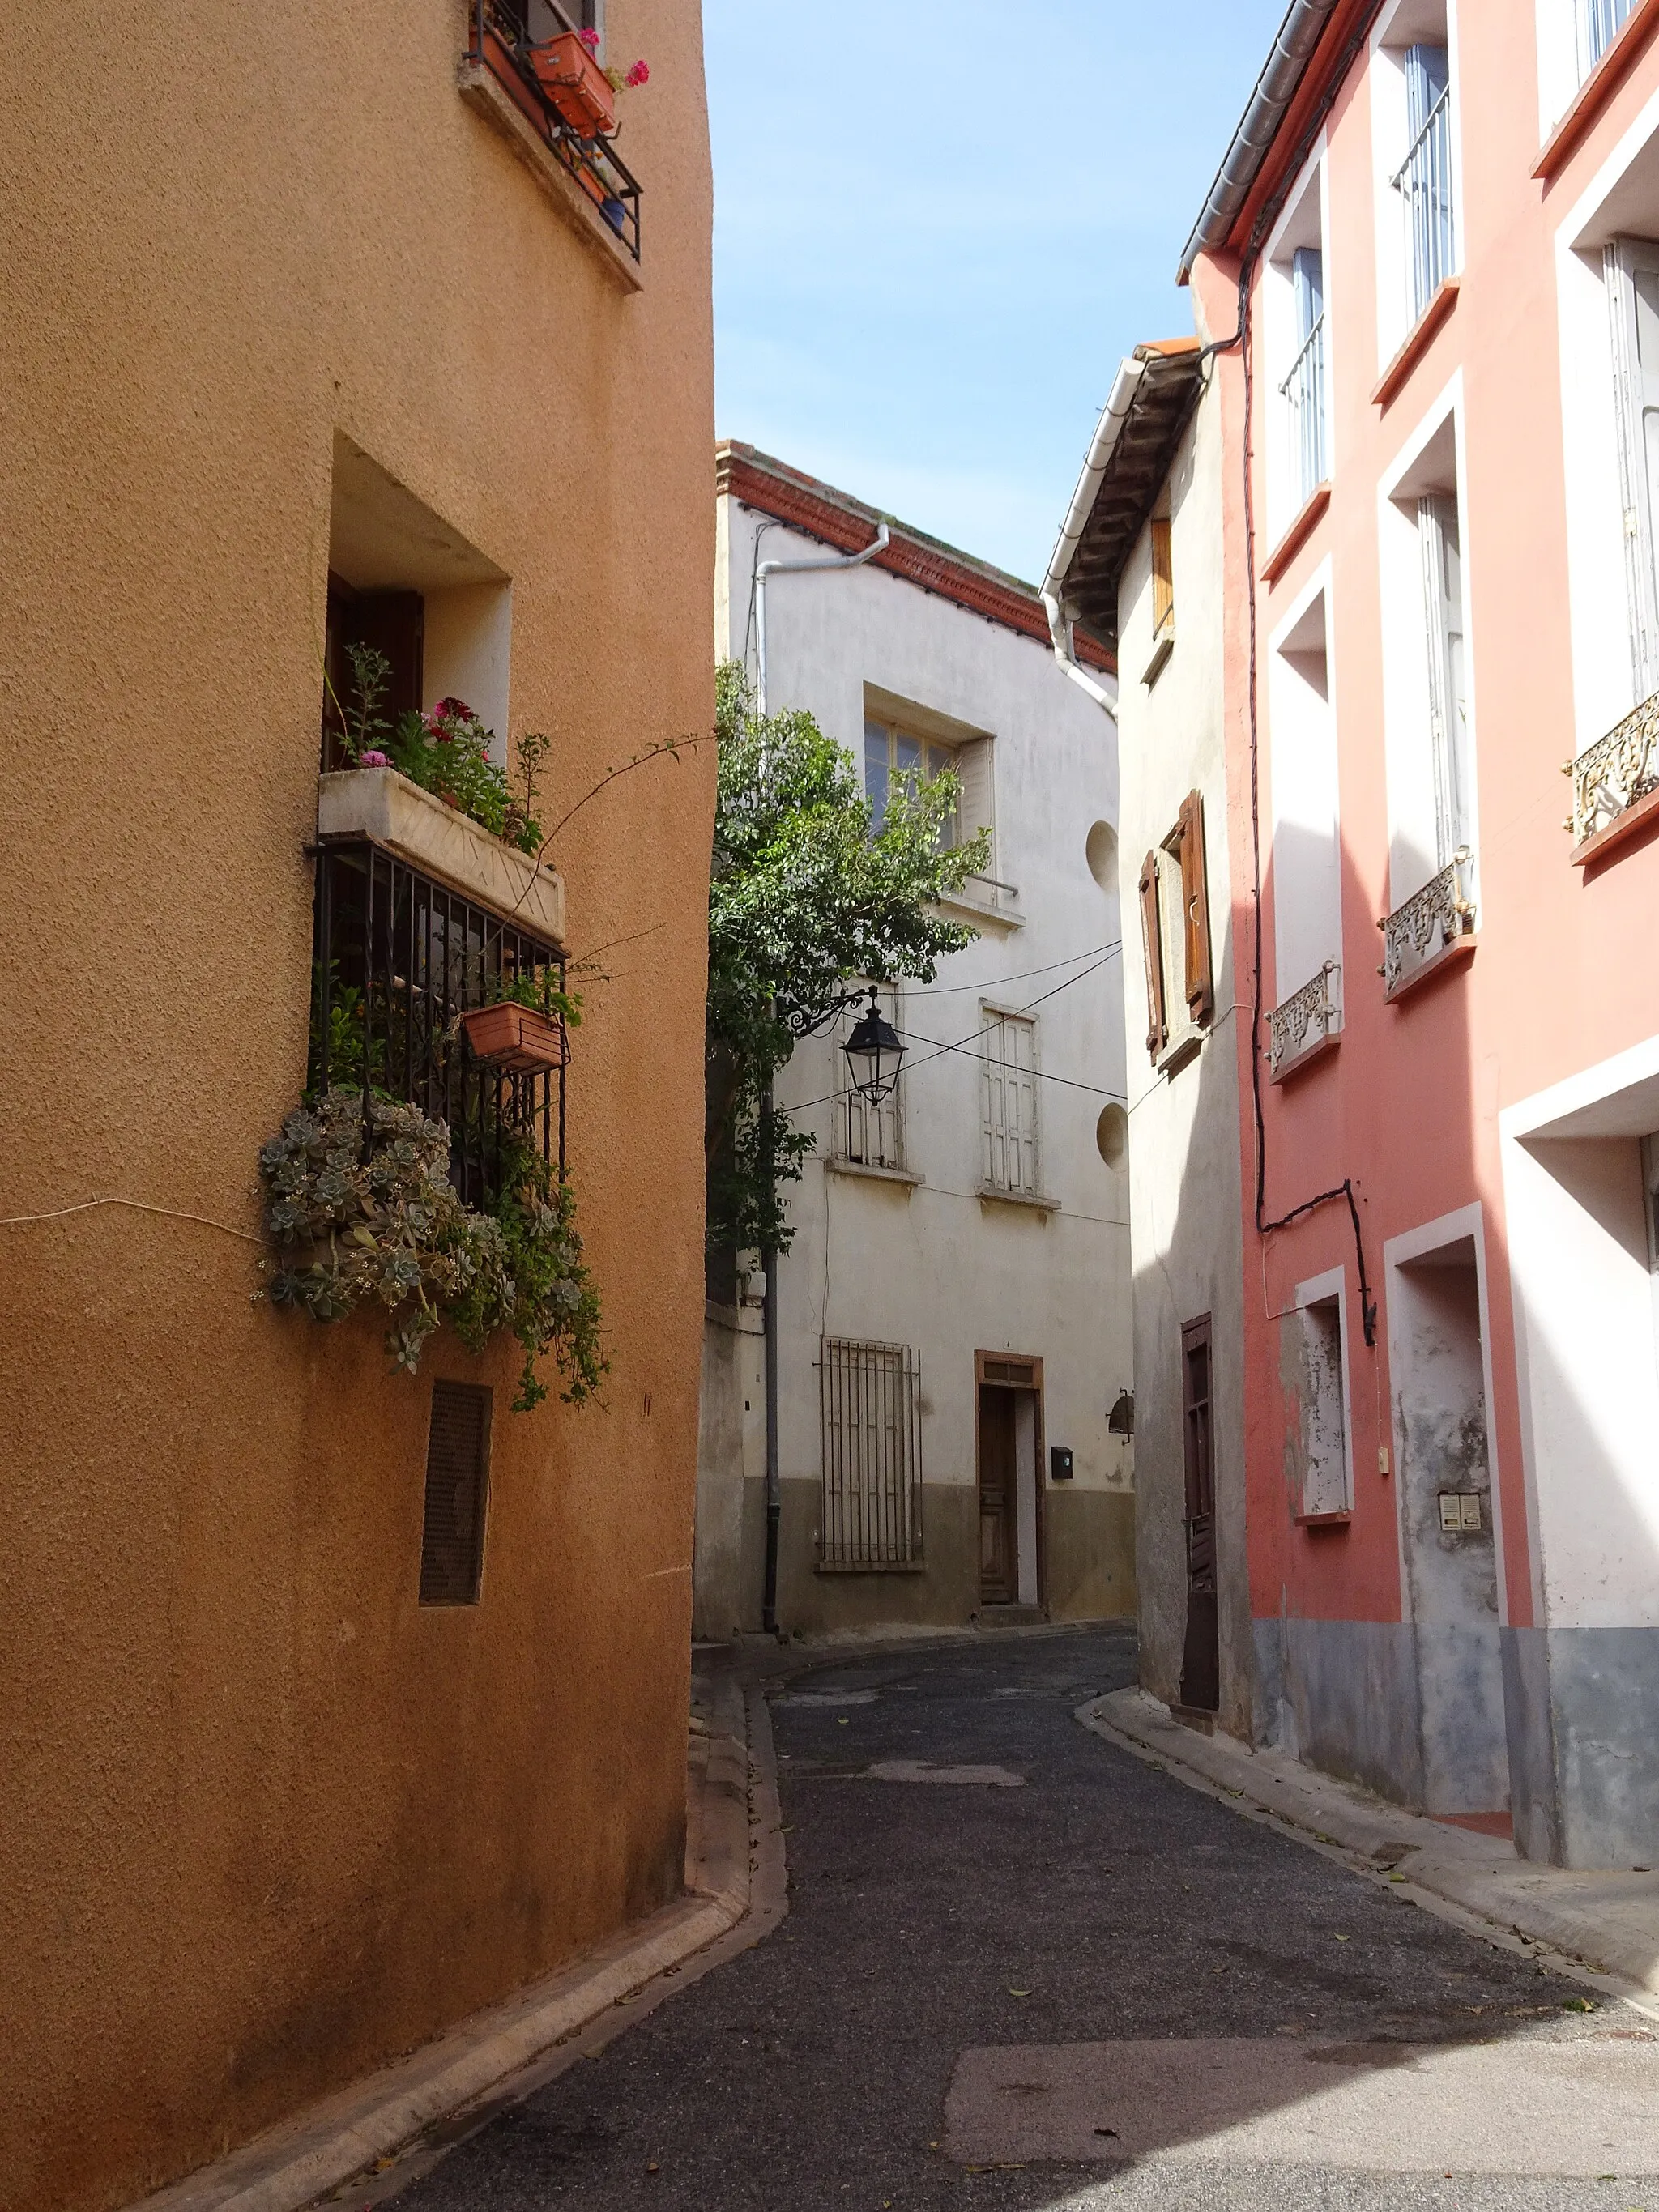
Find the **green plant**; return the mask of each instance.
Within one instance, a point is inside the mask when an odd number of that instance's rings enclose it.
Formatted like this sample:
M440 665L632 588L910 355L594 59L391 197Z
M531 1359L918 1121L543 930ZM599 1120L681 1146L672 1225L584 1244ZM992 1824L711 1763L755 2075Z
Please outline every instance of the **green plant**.
M941 842L957 797L954 776L895 784L878 831L853 759L800 710L758 716L742 668L728 662L719 671L717 696L718 781L709 913L706 1126L711 1244L785 1251L792 1236L781 1200L781 1185L799 1177L816 1140L768 1107L773 1079L804 1035L830 1018L854 980L933 979L939 957L966 946L976 933L941 917L936 904L989 865L988 835L951 849Z
M275 1252L260 1264L264 1282L255 1296L330 1323L374 1301L388 1313L387 1348L396 1368L415 1373L427 1338L447 1318L474 1351L505 1329L525 1347L526 1360L513 1410L528 1411L548 1395L535 1364L550 1352L567 1382L565 1401L580 1404L594 1392L608 1369L600 1347L600 1308L575 1226L574 1194L538 1154L511 1139L501 1199L489 1213L466 1208L449 1178L450 1132L411 1106L338 1086L288 1115L281 1133L261 1150L258 1166L266 1193L265 1226Z
M556 970L550 965L486 979L485 1004L512 1003L534 1009L552 1018L561 1018L568 1029L580 1026L582 1001L581 994L570 993L559 985Z

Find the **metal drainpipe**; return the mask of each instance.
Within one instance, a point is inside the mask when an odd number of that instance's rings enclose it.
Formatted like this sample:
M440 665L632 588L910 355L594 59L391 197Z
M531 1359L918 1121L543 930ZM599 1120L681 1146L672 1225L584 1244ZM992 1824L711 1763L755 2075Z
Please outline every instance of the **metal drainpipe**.
M1145 371L1145 364L1131 360L1121 362L1106 404L1099 418L1083 469L1040 592L1048 618L1053 650L1057 663L1074 682L1115 720L1115 697L1084 671L1074 657L1070 623L1062 605L1063 586L1103 478Z
M757 702L758 714L763 717L768 710L767 675L766 586L768 577L782 573L829 572L855 568L870 561L888 546L890 540L889 524L881 521L874 541L860 552L853 555L802 560L782 560L757 563L754 570L757 667Z

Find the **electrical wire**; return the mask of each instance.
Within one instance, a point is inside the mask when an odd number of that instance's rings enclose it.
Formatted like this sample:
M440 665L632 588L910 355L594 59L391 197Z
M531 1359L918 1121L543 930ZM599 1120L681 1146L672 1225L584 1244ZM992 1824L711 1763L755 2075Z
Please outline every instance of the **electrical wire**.
M118 1197L100 1197L45 1212L0 1218L0 1228L26 1225L57 1220L92 1210L113 1206L185 1221L215 1229L228 1236L261 1246L265 1241L263 1237L194 1212Z
M984 991L993 984L997 986L1034 978L1081 961L1097 959L1099 956L1115 953L1121 949L1121 940L1118 939L1032 969L984 981L951 986L905 986L903 994L907 1001L914 998L933 995L952 995Z

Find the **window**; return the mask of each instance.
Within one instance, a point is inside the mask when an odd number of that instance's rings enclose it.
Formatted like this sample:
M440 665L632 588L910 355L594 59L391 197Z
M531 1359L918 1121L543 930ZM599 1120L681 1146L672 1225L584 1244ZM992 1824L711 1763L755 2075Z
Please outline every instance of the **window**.
M433 1387L427 1460L418 1601L423 1606L465 1606L478 1602L485 1527L492 1394L489 1389L439 1380Z
M1149 1009L1148 1051L1157 1065L1188 1054L1214 1011L1202 799L1194 790L1183 804L1175 826L1161 847L1146 854L1139 884Z
M1401 0L1384 17L1370 70L1376 164L1379 367L1389 363L1458 266L1460 250L1455 73L1449 41L1446 0Z
M1401 197L1406 227L1408 293L1413 322L1419 319L1455 266L1449 57L1444 46L1418 43L1405 51L1407 154L1391 182Z
M1036 1197L1040 1190L1036 1086L1036 1026L1034 1019L982 1009L981 1045L982 1133L981 1187L1014 1195Z
M1151 523L1153 632L1155 644L1174 635L1175 614L1172 567L1171 518L1157 517Z
M1575 0L1578 73L1581 82L1590 74L1633 10L1636 0Z
M894 1170L903 1169L902 1076L882 1104L873 1107L850 1082L850 1073L842 1048L869 1004L866 999L844 1013L834 1048L838 1079L844 1087L842 1099L843 1157L852 1163ZM896 992L889 987L879 987L878 999L880 1012L896 1030L900 1025L900 1012Z
M942 774L957 770L956 749L951 745L917 736L882 722L866 720L865 737L865 790L871 805L872 828L878 830L884 823L890 794L896 784L906 780L913 786L929 783ZM943 832L942 843L949 850L963 842L961 791Z
M1425 635L1427 659L1430 738L1433 770L1437 867L1443 870L1472 837L1460 523L1455 495L1437 492L1420 497L1418 507L1418 532L1423 568Z
M1634 706L1659 690L1659 240L1618 238L1604 249L1604 270L1611 318L1627 597Z
M861 1568L898 1567L919 1564L922 1558L920 1354L910 1346L824 1339L821 1370L823 1448L823 1523L820 1534L820 1562L826 1567Z
M1181 1704L1195 1710L1216 1711L1219 1703L1218 1620L1216 1567L1215 1480L1212 1407L1212 1321L1208 1315L1183 1325L1182 1334L1182 1388L1187 1570L1187 1619L1180 1690Z
M1302 1293L1297 1310L1281 1323L1289 1338L1290 1370L1297 1378L1296 1437L1301 1484L1300 1513L1309 1518L1349 1511L1352 1504L1348 1440L1341 1288L1328 1292L1321 1284L1317 1296Z
M1264 299L1267 360L1272 392L1268 472L1269 535L1277 541L1330 476L1325 258L1325 167L1322 149L1316 153L1275 228L1265 258Z

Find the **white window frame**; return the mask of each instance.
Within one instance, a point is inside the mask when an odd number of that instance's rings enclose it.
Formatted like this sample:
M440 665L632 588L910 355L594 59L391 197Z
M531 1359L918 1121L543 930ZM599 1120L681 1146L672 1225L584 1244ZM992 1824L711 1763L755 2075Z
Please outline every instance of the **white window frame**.
M1269 753L1274 915L1275 1001L1281 1005L1317 975L1324 961L1342 961L1340 763L1337 731L1333 565L1328 556L1303 586L1270 637L1268 659ZM1306 650L1297 646L1320 610L1326 696L1321 702L1309 672L1299 665ZM1324 848L1324 866L1313 864L1314 847Z
M1393 182L1409 151L1405 54L1412 46L1440 42L1440 22L1425 23L1425 17L1442 17L1447 59L1451 209L1449 262L1442 276L1456 277L1463 265L1465 196L1461 125L1462 106L1455 0L1395 0L1373 27L1369 43L1377 287L1378 375L1394 361L1433 296L1414 304L1407 270L1413 236L1409 197Z
M887 751L886 785L880 799L881 815L884 818L888 795L896 779L915 774L925 786L946 772L958 776L957 799L946 829L947 848L954 850L964 842L963 831L961 776L957 763L957 745L923 733L866 710L864 726L864 750L860 762L866 794L875 805L869 774L869 753L872 738L878 731L885 736ZM902 768L896 763L900 746L911 744L918 748L920 760L915 769ZM882 820L875 818L872 826L878 830Z
M982 999L981 1006L981 1188L1012 1197L1039 1199L1042 1194L1041 1140L1037 1096L1039 1085L1038 1027L1036 1018ZM1020 1067L1017 1054L1012 1068L1005 1048L1007 1038L1022 1035L1029 1039L1030 1066ZM1011 1085L1017 1106L1012 1126L1006 1111Z
M1264 257L1264 303L1268 425L1267 455L1267 539L1270 546L1282 538L1322 482L1331 479L1334 467L1332 354L1333 308L1327 143L1322 134L1270 236ZM1316 482L1303 482L1296 398L1285 389L1297 365L1304 344L1297 325L1294 255L1313 228L1322 259L1322 311L1316 329L1317 391L1324 462L1322 477Z
M1316 1495L1311 1410L1305 1403L1300 1407L1304 1461L1301 1519L1353 1511L1354 1492L1346 1270L1340 1267L1297 1285L1293 1306L1303 1331L1303 1372L1308 1374L1316 1352L1328 1346L1328 1330L1334 1319L1336 1362L1334 1412L1340 1423L1340 1447L1334 1457L1335 1487L1328 1484ZM1328 1457L1323 1464L1328 1478L1332 1468Z

